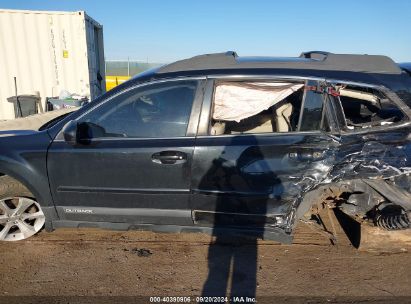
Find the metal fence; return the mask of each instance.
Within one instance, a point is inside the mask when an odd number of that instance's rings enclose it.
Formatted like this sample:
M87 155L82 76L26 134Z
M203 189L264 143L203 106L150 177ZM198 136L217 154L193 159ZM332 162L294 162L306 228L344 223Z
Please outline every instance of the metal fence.
M163 65L163 63L152 63L140 61L136 61L126 60L125 61L119 60L105 60L105 70L107 76L129 76L131 77L146 70Z

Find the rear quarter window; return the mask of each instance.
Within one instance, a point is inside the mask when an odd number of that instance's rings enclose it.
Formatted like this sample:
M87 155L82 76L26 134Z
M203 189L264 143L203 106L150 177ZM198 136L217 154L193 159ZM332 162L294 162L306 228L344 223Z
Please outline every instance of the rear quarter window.
M341 84L336 86L337 90L339 94L338 98L341 104L345 118L345 128L347 131L352 130L359 130L392 125L408 120L408 118L403 111L399 108L397 104L390 99L382 92L377 89L357 86L345 85Z

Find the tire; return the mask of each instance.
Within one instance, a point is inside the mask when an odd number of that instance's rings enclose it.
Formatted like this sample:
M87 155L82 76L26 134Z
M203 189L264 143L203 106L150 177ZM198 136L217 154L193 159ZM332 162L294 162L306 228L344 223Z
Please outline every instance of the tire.
M32 236L41 230L45 222L45 217L40 205L36 202L34 197L30 191L23 185L16 180L8 176L0 176L0 241L16 241L26 239Z

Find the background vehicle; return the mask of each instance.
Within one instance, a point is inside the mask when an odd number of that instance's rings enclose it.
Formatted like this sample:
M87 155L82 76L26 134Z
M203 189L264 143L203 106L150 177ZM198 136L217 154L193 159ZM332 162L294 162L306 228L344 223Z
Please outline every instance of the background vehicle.
M1 226L0 238L7 240L23 239L39 231L44 220L46 229L51 230L60 227L96 227L122 229L151 229L157 231L197 231L251 235L291 243L293 230L300 219L322 229L318 210L324 207L338 209L359 221L389 229L408 228L411 208L410 179L410 131L411 79L389 58L382 56L358 55L342 55L320 52L303 53L299 58L255 58L239 57L233 51L222 54L203 55L180 61L143 73L41 131L4 131L0 140Z

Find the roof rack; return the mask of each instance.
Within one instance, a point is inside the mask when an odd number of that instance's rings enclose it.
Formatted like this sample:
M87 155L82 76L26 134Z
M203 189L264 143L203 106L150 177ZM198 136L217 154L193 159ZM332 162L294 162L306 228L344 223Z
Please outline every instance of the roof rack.
M232 51L227 52L201 55L175 62L159 68L156 73L168 73L184 71L218 70L225 69L289 69L312 70L343 71L382 74L401 74L401 70L397 64L390 58L386 56L376 55L337 54L321 51L317 51L303 52L300 56L295 58L257 57L239 57L236 52Z
M198 70L223 68L235 67L237 63L236 60L238 57L237 53L233 51L228 51L223 53L216 53L200 55L190 58L182 60L166 65L162 67L157 71L160 73L169 72L173 72L187 70Z
M301 53L299 57L302 58L306 58L313 59L322 60L326 59L330 52L320 51L308 51L310 52L305 52Z

